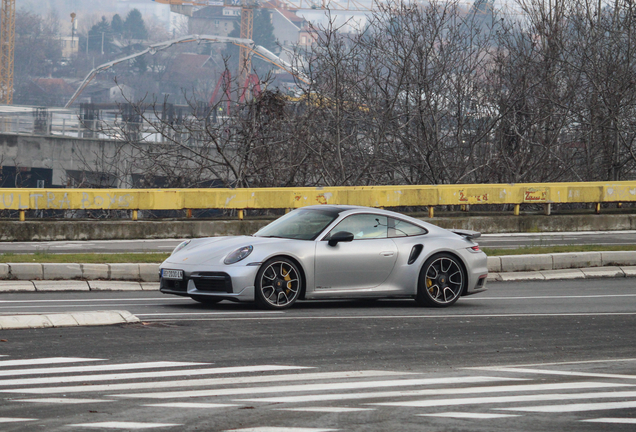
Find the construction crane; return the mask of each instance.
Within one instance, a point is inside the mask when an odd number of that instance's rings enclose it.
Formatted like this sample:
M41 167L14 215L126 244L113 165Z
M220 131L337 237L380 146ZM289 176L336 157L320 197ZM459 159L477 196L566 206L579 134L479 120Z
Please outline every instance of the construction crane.
M15 31L15 0L2 0L0 8L0 103L11 105L13 102L13 85L14 63Z
M217 6L236 7L241 7L240 38L251 40L253 36L253 22L254 10L257 6L257 0L152 0L158 3L169 4L173 12L189 15L191 15L193 7ZM328 9L342 11L371 11L376 0L364 4L360 1L352 0L345 0L341 1L325 0L316 1L308 0L278 0L286 9L324 10ZM239 55L239 87L247 87L251 71L251 52L246 46L240 46Z

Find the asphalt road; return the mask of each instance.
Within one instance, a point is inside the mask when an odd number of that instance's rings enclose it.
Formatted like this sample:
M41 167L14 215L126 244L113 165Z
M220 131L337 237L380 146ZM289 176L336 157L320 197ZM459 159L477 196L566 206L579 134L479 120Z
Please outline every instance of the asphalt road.
M97 241L65 241L43 242L0 242L0 253L33 253L37 252L56 253L112 253L135 252L171 252L183 239L159 239L157 240L119 240ZM482 247L503 248L515 248L527 246L577 245L584 244L610 245L636 244L636 231L610 231L608 232L575 232L553 233L519 233L497 234L485 234L477 241Z
M146 428L159 431L219 431L238 430L255 432L378 431L633 431L636 420L636 331L636 280L612 279L491 284L488 292L463 299L448 309L419 308L411 301L362 301L302 302L286 312L257 311L252 304L223 303L206 307L190 300L148 292L3 294L0 298L0 313L126 309L139 316L144 323L118 326L0 331L0 429L4 431L135 430Z

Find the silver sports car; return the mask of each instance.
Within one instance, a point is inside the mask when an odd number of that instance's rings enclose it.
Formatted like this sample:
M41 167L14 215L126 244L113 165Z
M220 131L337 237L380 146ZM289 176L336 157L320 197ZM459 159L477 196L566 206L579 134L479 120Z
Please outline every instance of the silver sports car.
M282 309L290 307L298 300L348 298L412 298L422 305L438 307L450 306L462 296L484 291L487 277L487 257L473 240L479 236L478 232L455 230L450 231L399 213L366 207L318 205L297 209L267 225L252 236L236 236L193 239L182 242L161 266L161 292L186 296L203 303L215 303L222 300L255 301L266 309Z

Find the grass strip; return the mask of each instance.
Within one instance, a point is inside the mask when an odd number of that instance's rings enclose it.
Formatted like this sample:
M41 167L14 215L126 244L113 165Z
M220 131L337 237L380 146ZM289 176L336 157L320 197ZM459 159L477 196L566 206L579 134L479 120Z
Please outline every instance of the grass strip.
M19 254L9 253L0 255L0 262L3 263L162 263L171 253L113 253L109 254L99 253L80 253L62 254L42 253L38 252L33 254Z
M618 251L636 251L636 245L628 245L569 245L547 246L529 246L512 249L498 248L490 248L482 247L482 250L489 256L515 255L530 254L544 254L557 253L580 252Z

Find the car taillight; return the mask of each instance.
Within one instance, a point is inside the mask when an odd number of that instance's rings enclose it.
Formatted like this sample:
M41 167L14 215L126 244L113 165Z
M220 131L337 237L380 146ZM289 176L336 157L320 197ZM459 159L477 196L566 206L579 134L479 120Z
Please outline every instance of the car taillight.
M482 251L479 246L479 245L477 245L472 247L466 248L471 252L477 253Z

